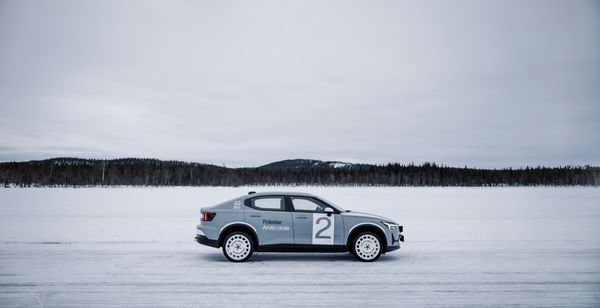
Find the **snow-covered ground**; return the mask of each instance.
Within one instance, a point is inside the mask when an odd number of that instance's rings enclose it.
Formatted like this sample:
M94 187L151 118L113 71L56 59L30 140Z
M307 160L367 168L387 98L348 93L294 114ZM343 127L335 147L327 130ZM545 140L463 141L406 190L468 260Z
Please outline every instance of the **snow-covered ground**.
M0 189L0 307L25 306L195 306L200 307L303 306L402 306L411 307L434 306L600 306L600 189L594 188L325 188L319 187L271 188L156 188ZM406 241L402 249L386 255L375 263L359 263L347 254L255 254L250 263L236 264L226 261L219 250L198 245L193 241L199 208L243 194L250 190L290 190L316 193L345 208L375 213L394 219L405 226Z

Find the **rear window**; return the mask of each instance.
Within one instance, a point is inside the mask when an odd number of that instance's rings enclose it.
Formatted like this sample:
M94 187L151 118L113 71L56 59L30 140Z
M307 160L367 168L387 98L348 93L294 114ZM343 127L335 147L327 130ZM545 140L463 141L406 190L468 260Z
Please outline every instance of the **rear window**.
M260 197L256 198L251 199L251 207L260 210L278 211L282 211L284 210L284 206L283 197Z

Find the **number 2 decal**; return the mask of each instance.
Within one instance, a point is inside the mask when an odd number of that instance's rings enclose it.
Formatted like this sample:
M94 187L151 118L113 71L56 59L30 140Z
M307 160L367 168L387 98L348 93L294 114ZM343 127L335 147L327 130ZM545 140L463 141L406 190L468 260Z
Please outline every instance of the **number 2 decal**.
M321 217L316 220L316 223L318 226L319 222L324 221L326 222L326 226L324 227L316 233L315 238L322 239L328 239L332 237L330 236L325 236L321 234L328 229L331 225L331 220L327 217Z
M334 229L335 221L333 216L327 216L327 214L321 214L313 213L312 238L312 245L334 245Z

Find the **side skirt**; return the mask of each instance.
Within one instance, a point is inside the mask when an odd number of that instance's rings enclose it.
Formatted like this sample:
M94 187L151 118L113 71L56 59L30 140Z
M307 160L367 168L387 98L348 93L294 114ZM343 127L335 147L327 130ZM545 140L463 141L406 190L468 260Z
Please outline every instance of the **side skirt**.
M329 252L348 252L347 246L343 245L320 245L300 244L296 245L292 244L277 244L273 245L264 245L257 247L257 252L320 252L324 253Z

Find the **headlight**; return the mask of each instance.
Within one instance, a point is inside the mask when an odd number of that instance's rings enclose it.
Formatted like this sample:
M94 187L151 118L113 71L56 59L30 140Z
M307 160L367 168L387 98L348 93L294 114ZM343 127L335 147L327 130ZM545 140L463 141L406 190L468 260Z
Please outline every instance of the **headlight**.
M391 230L395 230L399 228L399 225L395 223L391 222L387 222L383 221L381 223L385 225Z

